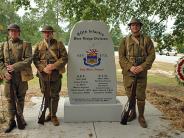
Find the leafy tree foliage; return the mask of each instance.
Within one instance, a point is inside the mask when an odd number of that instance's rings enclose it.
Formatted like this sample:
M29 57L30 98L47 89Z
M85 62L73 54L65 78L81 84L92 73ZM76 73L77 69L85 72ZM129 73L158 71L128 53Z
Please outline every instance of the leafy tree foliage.
M119 47L122 35L121 31L119 26L117 24L117 26L112 29L111 28L110 35L111 33L113 43L115 47L114 46L115 50L118 50L118 46Z
M184 16L182 13L180 16L179 14L176 18L175 24L173 25L175 25L174 29L173 34L172 33L174 39L174 43L180 52L184 53Z
M1 7L0 5L0 23L3 28L3 30L0 34L0 41L2 41L6 40L7 32L6 30L8 25L13 22L18 23L19 23L20 19L20 17L15 13L15 9L14 5L10 4L12 3L6 0L1 0L0 3Z
M71 29L74 24L78 21L83 20L101 20L105 22L110 26L110 30L113 40L114 44L117 45L117 42L122 35L119 31L119 24L123 23L125 25L128 23L131 17L136 17L140 18L144 25L142 31L147 34L152 36L154 40L158 43L159 48L165 47L168 39L172 41L172 46L174 45L178 47L178 50L182 51L183 47L184 36L183 32L184 24L184 15L183 17L184 9L184 0L172 0L168 1L162 0L102 0L30 0L35 2L37 6L36 8L32 8L29 0L1 0L0 4L2 5L0 11L1 9L0 18L3 25L7 25L10 21L13 22L20 22L24 30L22 36L26 39L30 40L34 43L40 39L40 34L39 30L43 25L48 24L52 25L56 30L56 37L60 39L61 35L66 44ZM168 36L163 34L166 28L166 24L168 21L169 17L175 17L176 21L175 21L173 33ZM15 14L15 10L17 10L20 8L29 9L29 12L24 15L21 19ZM64 21L69 21L67 32L65 32L60 28L60 23ZM1 35L0 39L2 39Z

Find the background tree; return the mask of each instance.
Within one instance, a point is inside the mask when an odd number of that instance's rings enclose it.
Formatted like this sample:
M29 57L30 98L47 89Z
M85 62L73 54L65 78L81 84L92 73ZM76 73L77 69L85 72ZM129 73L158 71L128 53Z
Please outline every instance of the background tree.
M1 0L0 3L1 7L0 5L0 23L3 28L3 32L0 33L0 41L2 41L6 40L6 36L7 36L6 32L7 32L6 30L8 25L13 22L18 23L20 23L20 17L15 13L16 9L12 3L6 0Z
M174 24L175 25L174 30L172 35L174 40L174 45L176 45L176 46L180 52L184 53L184 16L182 13L181 15L179 14L176 18L176 20Z
M117 24L117 26L112 29L111 29L110 33L112 37L112 40L114 45L114 49L117 50L118 50L118 46L119 47L122 36L121 30L119 26Z
M183 19L184 7L183 0L172 0L168 1L160 0L122 0L33 0L36 4L36 8L32 8L30 0L1 0L1 11L4 12L0 14L0 18L4 25L8 24L9 19L15 20L20 22L24 29L26 30L22 36L30 40L34 43L41 37L38 30L45 24L49 24L53 26L56 30L56 37L61 39L61 35L65 43L69 42L68 41L69 32L75 23L81 20L102 20L108 24L113 38L114 45L116 45L119 35L123 35L114 31L119 31L120 25L121 24L127 25L131 17L137 17L141 19L144 24L142 31L147 34L152 36L155 41L159 43L160 49L164 38L163 35L167 25L169 17L175 17L176 19L173 34L169 37L174 41L173 45L176 45L180 51L182 51L183 41L183 32L181 32L183 25ZM19 10L17 9L22 8L28 9L28 13L24 15L21 19L15 14L15 10ZM61 23L64 21L69 23L66 30L61 29ZM12 6L12 8L7 8L7 5ZM31 27L31 32L29 31ZM1 35L0 39L2 39Z

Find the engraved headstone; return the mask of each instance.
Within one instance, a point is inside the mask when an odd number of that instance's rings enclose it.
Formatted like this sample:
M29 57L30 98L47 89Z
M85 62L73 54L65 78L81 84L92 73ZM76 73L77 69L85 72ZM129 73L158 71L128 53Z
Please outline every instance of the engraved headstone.
M69 99L71 104L101 104L116 103L116 92L117 88L116 83L116 72L115 66L114 51L111 38L108 32L108 27L104 22L96 21L84 21L76 24L73 29L70 38L68 53L69 57L68 66L68 89Z
M107 121L120 121L122 106L120 102L116 97L117 86L116 83L116 77L115 64L114 51L111 38L108 32L108 27L104 22L96 21L81 21L76 24L73 29L71 33L69 44L68 54L69 58L68 63L68 77L67 81L69 98L65 98L64 107L64 122L74 122Z

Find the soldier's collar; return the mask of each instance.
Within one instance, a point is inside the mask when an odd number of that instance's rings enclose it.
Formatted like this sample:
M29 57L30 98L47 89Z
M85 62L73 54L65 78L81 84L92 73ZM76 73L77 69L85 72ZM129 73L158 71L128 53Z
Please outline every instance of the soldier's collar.
M52 38L50 41L50 44L53 44L57 42L56 39ZM43 38L43 42L48 44L48 42L44 39Z
M9 42L10 40L12 43L16 43L20 41L20 39L19 38L15 39L10 38Z

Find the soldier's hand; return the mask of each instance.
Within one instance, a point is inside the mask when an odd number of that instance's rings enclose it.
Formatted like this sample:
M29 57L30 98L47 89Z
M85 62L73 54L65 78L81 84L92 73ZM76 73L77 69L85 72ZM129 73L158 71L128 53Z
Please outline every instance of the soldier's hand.
M136 67L135 68L135 73L138 74L143 71L143 70L142 66L138 66Z
M14 69L13 65L7 65L6 67L8 71L9 72L13 72L14 70Z
M135 72L136 67L134 66L133 65L130 69L130 71L134 74L136 74L136 70Z
M52 70L56 69L55 65L53 64L48 64L46 67L47 69L52 71Z
M11 80L12 79L12 75L10 73L6 72L5 75L5 79L7 80Z
M52 71L47 69L47 68L46 66L43 70L45 73L50 74L52 73Z

